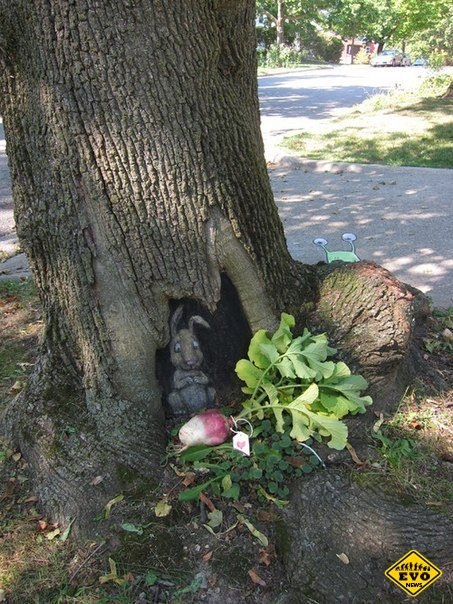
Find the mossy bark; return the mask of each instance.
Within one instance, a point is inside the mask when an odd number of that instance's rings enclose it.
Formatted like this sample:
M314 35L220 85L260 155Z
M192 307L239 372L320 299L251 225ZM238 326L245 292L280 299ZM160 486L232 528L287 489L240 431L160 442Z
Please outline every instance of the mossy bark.
M368 261L349 264L336 263L320 267L318 272L319 284L319 298L309 321L314 329L327 331L333 345L338 347L340 355L353 371L363 374L369 381L375 402L374 410L390 410L417 369L415 336L418 328L422 329L430 309L429 301L421 292L399 281L384 268Z

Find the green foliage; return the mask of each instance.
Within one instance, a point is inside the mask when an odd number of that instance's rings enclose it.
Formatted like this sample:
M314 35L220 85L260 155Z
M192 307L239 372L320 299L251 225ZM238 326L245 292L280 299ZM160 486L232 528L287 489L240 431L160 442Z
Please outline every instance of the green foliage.
M443 74L437 74L426 78L420 85L419 89L421 93L428 97L438 97L443 95L448 91L449 87L453 85L453 75L445 73Z
M370 58L365 48L361 48L358 53L354 56L354 64L368 65L370 62Z
M370 397L360 395L369 386L363 377L352 374L345 363L328 360L336 351L328 345L326 334L312 335L306 328L301 336L294 337L290 329L295 325L294 317L283 312L279 328L271 337L263 330L259 330L252 338L248 352L248 359L241 359L236 366L236 373L246 385L242 390L251 396L243 403L243 410L238 417L254 420L268 418L274 420L276 432L285 432L286 421L290 423L290 436L300 442L310 438L329 437L328 446L341 451L347 444L347 426L339 420L348 414L364 413L372 401Z
M378 432L373 435L381 444L380 449L382 457L386 460L390 467L397 470L401 465L404 459L413 459L417 457L418 453L418 446L416 441L410 437L404 438L398 438L392 439Z
M36 287L32 279L26 279L22 281L12 280L5 280L0 282L0 299L7 299L13 297L17 299L18 303L25 303L35 298L36 298L37 292Z
M298 40L303 39L310 33L315 35L316 29L314 24L319 24L323 19L323 9L330 4L330 0L319 0L315 3L302 0L287 0L283 1L265 0L257 0L256 4L260 25L257 29L262 34L263 30L275 39L277 35L284 44L291 44ZM278 18L280 14L280 21Z
M314 48L316 56L329 63L339 63L342 55L343 47L343 43L341 39L336 37L318 34L315 40Z
M271 44L266 48L262 48L258 49L258 66L266 68L270 68L285 67L283 68L297 67L315 61L322 61L330 63L339 63L341 57L343 46L342 42L339 38L313 33L304 40L299 40L298 46L292 45L279 45L275 43Z
M272 68L281 67L296 67L301 65L306 59L306 55L302 52L290 46L286 46L275 44L271 44L265 53L261 53L259 56L260 60L258 64L262 67Z
M254 430L250 456L246 456L236 450L228 443L214 447L202 445L191 448L181 453L178 460L183 470L193 470L198 477L204 477L203 481L180 493L179 500L186 501L195 499L204 491L211 489L214 494L225 499L237 500L242 496L251 496L261 502L270 500L279 505L283 505L289 493L288 483L294 478L311 472L320 465L321 461L310 447L302 447L285 432L277 434L270 420L262 420ZM306 444L313 444L310 438Z
M385 6L385 10L372 0L333 0L334 10L329 11L327 20L331 29L345 38L351 38L366 37L370 40L378 40L387 39L389 34L386 32L390 26L392 30L396 27L389 18L393 14L393 10L391 6Z
M409 42L407 49L414 59L418 56L430 57L434 48L451 55L452 8L450 0L427 0L422 3L418 0L390 0L386 2L378 2L374 0L332 0L331 7L326 13L326 18L329 28L345 38L364 38L385 45L391 41L399 46L404 40ZM426 42L426 50L421 54L414 52L412 45L416 42Z
M436 309L433 313L433 317L429 334L424 338L423 343L426 350L430 353L442 353L449 354L453 353L453 307L444 310L440 309Z
M442 24L448 16L449 9L451 12L451 2L448 0L426 0L422 3L417 0L404 0L404 3L397 0L394 4L399 19L395 34L396 33L400 39L410 40L420 32L426 32L434 30L439 32L442 28Z

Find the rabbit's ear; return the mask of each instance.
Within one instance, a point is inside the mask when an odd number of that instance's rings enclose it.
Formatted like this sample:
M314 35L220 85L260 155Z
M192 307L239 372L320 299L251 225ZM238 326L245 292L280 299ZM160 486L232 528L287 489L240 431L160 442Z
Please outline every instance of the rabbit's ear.
M193 324L196 323L201 325L206 328L210 328L209 324L200 316L199 315L195 315L190 318L188 324L189 330L192 334L193 332Z
M179 321L181 318L183 310L183 306L181 304L175 311L172 316L170 321L170 325L171 337L173 338L175 337L177 333L177 329Z

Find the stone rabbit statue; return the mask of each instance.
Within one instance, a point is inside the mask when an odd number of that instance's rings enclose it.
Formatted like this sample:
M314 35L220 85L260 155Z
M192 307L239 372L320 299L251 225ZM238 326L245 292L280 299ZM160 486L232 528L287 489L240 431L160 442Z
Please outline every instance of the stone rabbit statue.
M174 313L170 321L171 341L170 346L171 362L175 369L172 382L172 390L168 396L168 403L174 416L190 415L206 408L215 407L215 389L209 385L209 378L201 369L203 357L199 342L194 332L194 323L209 329L209 324L201 317L197 315L190 317L187 329L178 329L178 324L182 315L183 307L179 306Z

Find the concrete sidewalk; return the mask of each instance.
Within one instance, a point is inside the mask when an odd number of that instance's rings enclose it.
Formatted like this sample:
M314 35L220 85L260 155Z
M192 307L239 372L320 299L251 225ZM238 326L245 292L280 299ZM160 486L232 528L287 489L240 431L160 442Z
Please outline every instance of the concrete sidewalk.
M351 232L357 235L356 252L360 259L373 261L387 268L401 280L425 292L432 299L434 306L446 308L453 305L453 170L441 169L331 163L300 159L275 153L268 155L272 187L284 226L289 249L293 257L310 265L326 258L323 250L313 244L313 239L321 237L328 240L327 248L331 251L350 250L350 246L341 239L342 234Z
M346 164L336 164L299 159L268 149L269 170L273 191L285 229L289 249L294 258L311 265L325 259L323 250L313 244L313 239L320 237L328 239L328 250L350 249L341 237L344 232L352 232L357 235L356 250L360 258L377 262L395 274L400 280L418 288L430 296L435 306L446 308L453 305L453 223L452 218L453 170ZM5 153L0 150L0 251L10 256L19 248L14 227L10 182ZM29 274L25 256L20 254L0 263L0 278L22 277Z

